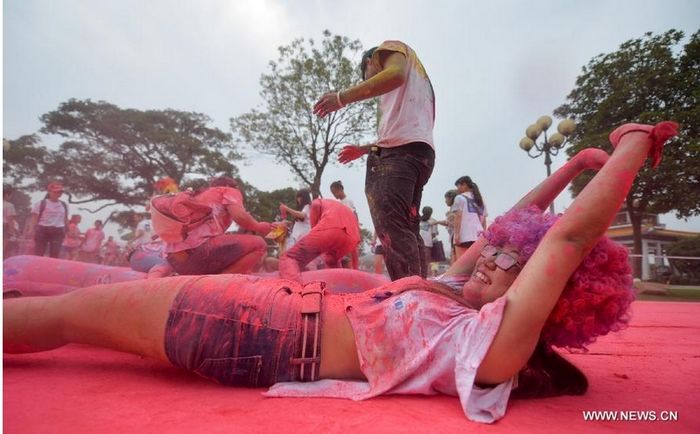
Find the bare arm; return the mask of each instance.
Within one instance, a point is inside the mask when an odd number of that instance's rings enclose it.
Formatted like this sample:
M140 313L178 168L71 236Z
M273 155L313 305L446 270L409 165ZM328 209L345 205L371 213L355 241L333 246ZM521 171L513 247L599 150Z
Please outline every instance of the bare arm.
M341 100L343 104L348 104L359 101L372 98L392 91L405 83L407 70L407 62L404 54L397 52L391 52L383 51L379 53L380 59L383 69L377 74L369 79L358 84L346 90L340 92Z
M329 92L321 96L318 102L314 105L313 112L318 116L323 117L329 113L336 111L348 104L355 102L372 98L392 91L405 83L407 70L407 61L405 55L399 52L387 51L381 51L379 53L382 70L374 76L346 90L335 92Z
M266 222L259 222L248 213L242 205L229 204L226 207L229 214L236 223L243 229L254 231L262 235L265 235L271 231L271 224Z
M503 381L516 373L524 364L534 348L544 324L559 298L568 279L595 244L605 232L627 194L638 172L654 143L648 133L635 131L625 135L606 164L578 196L565 213L546 234L532 256L506 293L507 303L501 326L477 374L477 380L493 383Z
M308 217L303 212L295 210L291 208L284 204L281 204L280 207L284 209L287 213L297 219L302 220L304 220Z
M32 213L31 216L29 224L25 226L24 230L24 234L28 236L29 235L33 234L34 232L35 227L38 221L38 214Z

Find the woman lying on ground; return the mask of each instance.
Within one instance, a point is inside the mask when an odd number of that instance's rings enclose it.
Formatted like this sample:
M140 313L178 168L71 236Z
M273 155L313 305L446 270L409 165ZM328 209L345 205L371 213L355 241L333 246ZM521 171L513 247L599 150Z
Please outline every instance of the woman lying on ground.
M4 302L4 351L14 353L50 350L72 342L106 347L161 359L227 385L272 386L267 396L330 396L360 399L391 393L445 394L458 395L467 418L488 423L502 417L515 379L530 358L540 338L567 346L581 346L623 324L631 296L631 282L624 249L602 238L649 152L658 158L664 141L675 133L675 124L663 123L655 127L631 124L618 128L610 137L617 149L562 217L554 221L530 209L513 211L492 224L484 238L489 241L476 243L465 255L479 256L472 267L473 278L463 287L468 299L478 293L479 311L451 298L464 296L447 291L448 297L432 292L443 287L413 276L361 294L324 296L323 282L304 285L291 281L232 275L165 278L87 288L61 296L11 299ZM527 196L536 204L558 186L546 182ZM540 240L537 246L519 241L535 226ZM559 317L562 305L569 305L569 317ZM602 281L585 281L588 276L602 276ZM520 220L529 230L517 229Z

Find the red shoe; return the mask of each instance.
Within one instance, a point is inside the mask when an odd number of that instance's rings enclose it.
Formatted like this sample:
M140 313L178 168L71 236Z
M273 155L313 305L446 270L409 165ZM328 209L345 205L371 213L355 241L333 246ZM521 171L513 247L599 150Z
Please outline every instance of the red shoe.
M645 132L649 134L653 142L652 147L649 152L649 156L652 160L652 168L657 167L660 162L664 144L668 140L677 134L678 123L670 121L663 121L654 126L642 124L631 123L622 125L616 129L609 135L609 139L613 147L617 147L618 143L625 134L632 132Z

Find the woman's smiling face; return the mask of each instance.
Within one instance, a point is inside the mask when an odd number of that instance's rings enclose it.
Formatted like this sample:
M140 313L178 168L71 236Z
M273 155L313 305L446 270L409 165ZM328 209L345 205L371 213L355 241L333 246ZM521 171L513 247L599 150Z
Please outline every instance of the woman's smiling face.
M503 249L488 245L482 249L481 255L468 282L463 287L463 296L473 307L478 308L497 299L505 293L516 279L521 269L518 259L518 250L512 246L506 245Z

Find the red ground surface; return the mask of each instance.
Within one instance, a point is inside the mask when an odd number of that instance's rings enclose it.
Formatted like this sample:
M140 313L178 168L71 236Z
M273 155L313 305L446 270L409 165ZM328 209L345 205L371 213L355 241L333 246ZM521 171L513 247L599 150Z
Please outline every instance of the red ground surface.
M338 433L409 432L413 433L478 432L560 433L615 432L655 433L700 432L698 401L700 386L700 303L635 302L632 325L625 331L599 340L588 353L567 355L589 375L590 387L585 396L510 402L506 416L494 425L480 425L464 418L456 397L386 396L362 402L330 399L283 399L263 398L258 390L226 388L160 363L131 355L80 346L70 346L51 352L26 355L4 355L3 428L6 433L137 433L300 432ZM678 421L596 421L584 421L583 410L654 411L659 419L663 410L677 411Z

